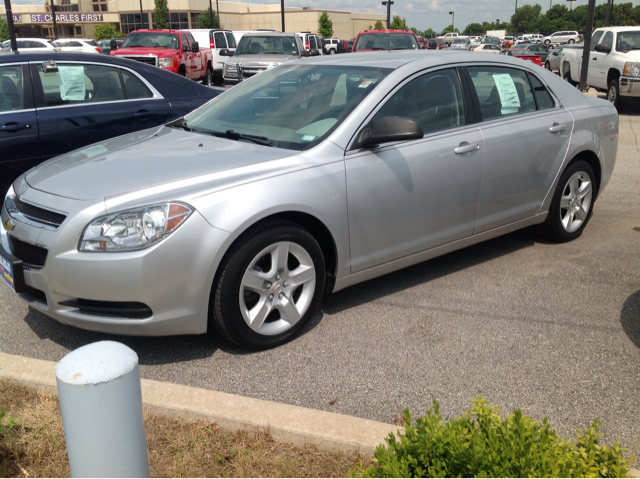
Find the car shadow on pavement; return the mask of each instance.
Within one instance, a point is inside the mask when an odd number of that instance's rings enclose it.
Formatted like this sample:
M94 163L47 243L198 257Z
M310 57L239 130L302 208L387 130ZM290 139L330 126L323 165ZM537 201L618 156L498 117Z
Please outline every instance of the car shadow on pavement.
M629 338L639 349L640 347L640 289L630 296L625 302L621 311L621 316L620 318L622 327Z
M326 297L321 305L322 311L327 314L335 314L345 310L398 292L451 274L537 244L548 244L536 234L533 228L527 228L459 250L377 278L350 287Z

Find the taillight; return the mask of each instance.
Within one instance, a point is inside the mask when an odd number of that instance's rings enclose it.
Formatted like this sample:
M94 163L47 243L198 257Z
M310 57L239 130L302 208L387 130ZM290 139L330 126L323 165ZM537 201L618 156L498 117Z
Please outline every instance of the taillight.
M215 49L215 43L214 39L210 39L210 47L211 49Z
M95 47L96 51L99 53L101 53L101 51L100 47Z
M305 49L309 50L307 49L309 49L309 42L307 42L309 41L305 42Z

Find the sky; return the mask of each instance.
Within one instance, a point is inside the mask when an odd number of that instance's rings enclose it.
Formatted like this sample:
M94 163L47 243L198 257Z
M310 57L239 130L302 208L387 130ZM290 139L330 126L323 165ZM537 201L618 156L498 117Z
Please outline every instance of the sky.
M399 15L406 18L408 25L422 31L430 27L439 32L451 24L452 16L447 12L454 11L455 27L463 30L466 25L473 22L481 23L484 21L493 22L498 19L502 21L509 21L515 10L516 0L394 0L396 4L392 5L392 15ZM381 0L285 0L285 6L318 8L319 9L369 12L386 14L386 7L381 4ZM549 7L549 2L568 5L567 0L517 0L519 7L526 4L534 4L539 3L543 9L543 14ZM278 4L280 0L243 0L242 3ZM42 4L44 0L11 0L12 4ZM631 2L635 6L640 5L640 0L615 0L615 4ZM588 4L588 0L577 0L573 2L573 7ZM597 4L606 3L606 0L597 0Z

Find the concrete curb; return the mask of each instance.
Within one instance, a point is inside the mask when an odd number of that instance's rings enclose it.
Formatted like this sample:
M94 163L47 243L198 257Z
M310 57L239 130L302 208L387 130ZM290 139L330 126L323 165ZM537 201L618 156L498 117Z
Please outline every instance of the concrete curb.
M275 440L290 442L299 446L309 442L324 450L359 451L372 455L377 445L381 444L390 432L394 433L398 430L397 426L344 415L250 398L203 389L152 380L141 379L143 405L149 413L189 419L201 419L215 422L224 429L230 430L258 428L268 429ZM54 362L0 353L0 378L21 383L50 393L57 394Z

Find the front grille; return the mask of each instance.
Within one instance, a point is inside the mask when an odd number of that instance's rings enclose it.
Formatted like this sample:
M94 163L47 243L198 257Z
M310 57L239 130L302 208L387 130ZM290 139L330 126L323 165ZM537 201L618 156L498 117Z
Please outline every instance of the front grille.
M15 195L14 202L17 210L26 217L36 222L54 226L57 228L65 219L66 215L47 210L24 202Z
M75 308L81 312L88 313L98 313L104 315L119 317L124 317L130 319L144 319L152 316L152 310L145 304L137 302L124 302L102 301L90 300L78 298L78 299L63 301L58 304Z
M158 65L158 57L156 56L144 56L134 55L128 56L124 55L123 57L129 59L157 67Z
M264 71L266 68L262 67L250 67L246 66L248 67L240 67L241 72L243 78L249 78L260 72Z
M12 254L25 263L26 269L41 269L45 264L48 252L47 249L30 244L17 239L8 234L9 245Z

